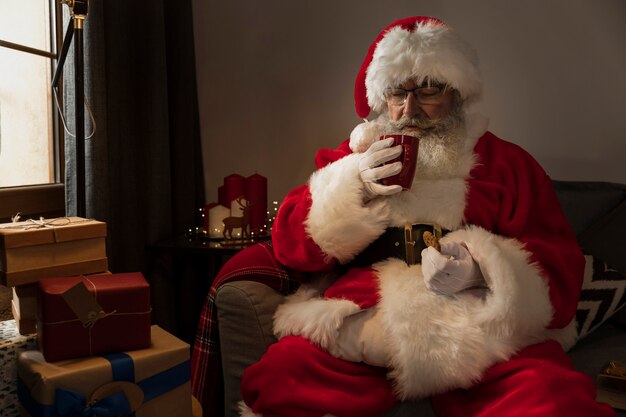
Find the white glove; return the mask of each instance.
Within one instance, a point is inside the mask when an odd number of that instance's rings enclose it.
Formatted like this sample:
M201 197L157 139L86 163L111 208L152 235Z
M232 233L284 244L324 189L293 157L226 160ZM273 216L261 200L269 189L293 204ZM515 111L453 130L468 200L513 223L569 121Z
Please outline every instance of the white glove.
M377 308L373 307L353 314L345 318L342 324L339 328L337 337L334 341L329 343L329 353L338 358L353 362L363 362L375 366L385 367L389 366L390 361L385 349L384 338L382 326L381 317Z
M387 138L382 140L376 141L363 153L359 163L359 169L360 177L363 183L367 198L372 199L378 196L386 196L395 194L403 190L400 185L385 185L377 183L377 181L397 174L402 170L402 163L398 161L391 164L381 165L399 156L402 152L402 145L391 147L394 141L394 138Z
M428 289L447 295L452 295L467 290L479 289L483 291L487 289L487 285L478 265L465 245L466 244L452 241L441 244L441 252L437 251L434 247L429 247L423 250L421 254L422 258L422 271L424 281Z

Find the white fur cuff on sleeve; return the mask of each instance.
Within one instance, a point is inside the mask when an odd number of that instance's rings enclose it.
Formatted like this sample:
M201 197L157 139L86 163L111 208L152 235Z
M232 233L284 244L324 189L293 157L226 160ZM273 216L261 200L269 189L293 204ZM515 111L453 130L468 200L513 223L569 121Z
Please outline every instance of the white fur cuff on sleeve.
M344 318L360 310L359 306L350 300L332 299L324 299L313 295L313 291L304 284L296 293L287 297L285 303L279 305L274 315L274 333L279 338L291 335L301 336L325 349L336 339L339 328L343 322Z
M376 199L364 204L365 191L359 175L358 166L360 154L351 154L325 167L314 173L309 182L312 204L305 226L309 234L317 244L328 256L338 259L340 263L345 263L351 260L374 240L382 234L388 225L389 212L384 200Z
M539 341L546 336L546 328L554 315L549 295L549 287L538 266L529 261L530 255L517 240L496 235L478 227L473 226L448 234L445 239L465 242L472 256L478 263L490 289L490 293L487 297L485 307L477 318L478 322L490 323L501 330L506 329L509 334L501 336L518 341L520 346Z

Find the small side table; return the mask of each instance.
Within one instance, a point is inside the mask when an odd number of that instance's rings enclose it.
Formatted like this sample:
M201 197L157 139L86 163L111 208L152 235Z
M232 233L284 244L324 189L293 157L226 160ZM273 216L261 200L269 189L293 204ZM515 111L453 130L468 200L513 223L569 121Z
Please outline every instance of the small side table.
M191 239L181 235L146 247L146 278L151 286L152 307L153 312L151 321L193 346L197 326L202 308L208 294L209 289L217 273L228 259L252 243L223 245L218 241Z

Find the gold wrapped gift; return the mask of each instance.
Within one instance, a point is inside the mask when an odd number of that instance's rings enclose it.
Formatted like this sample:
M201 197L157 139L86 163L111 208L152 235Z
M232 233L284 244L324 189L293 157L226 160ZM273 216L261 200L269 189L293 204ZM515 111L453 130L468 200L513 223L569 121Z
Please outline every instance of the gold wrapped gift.
M67 217L54 219L0 224L0 284L10 287L33 283L45 277L77 275L104 272L108 269L108 260L106 254L106 223L94 220L77 217Z
M626 362L623 362L614 360L605 365L597 376L596 380L597 388L597 400L600 402L606 403L612 406L612 407L626 410Z
M178 339L157 326L152 326L151 348L115 354L60 361L51 363L46 362L40 351L25 351L19 356L18 365L20 410L23 416L35 417L57 413L61 414L60 410L83 410L87 407L102 407L108 410L119 410L120 416L134 412L136 417L192 417L192 400L189 378L189 345Z

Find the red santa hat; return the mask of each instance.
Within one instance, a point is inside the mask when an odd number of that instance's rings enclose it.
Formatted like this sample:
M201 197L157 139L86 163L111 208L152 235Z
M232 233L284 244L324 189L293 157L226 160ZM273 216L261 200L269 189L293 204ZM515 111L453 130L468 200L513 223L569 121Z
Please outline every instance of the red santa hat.
M475 100L480 96L482 84L478 68L478 59L474 49L451 28L439 19L423 16L414 16L395 21L383 30L370 47L356 80L355 91L356 114L365 119L372 110L379 112L385 108L386 103L384 95L385 90L391 86L398 85L411 77L420 82L426 79L445 83L457 90L465 101Z

